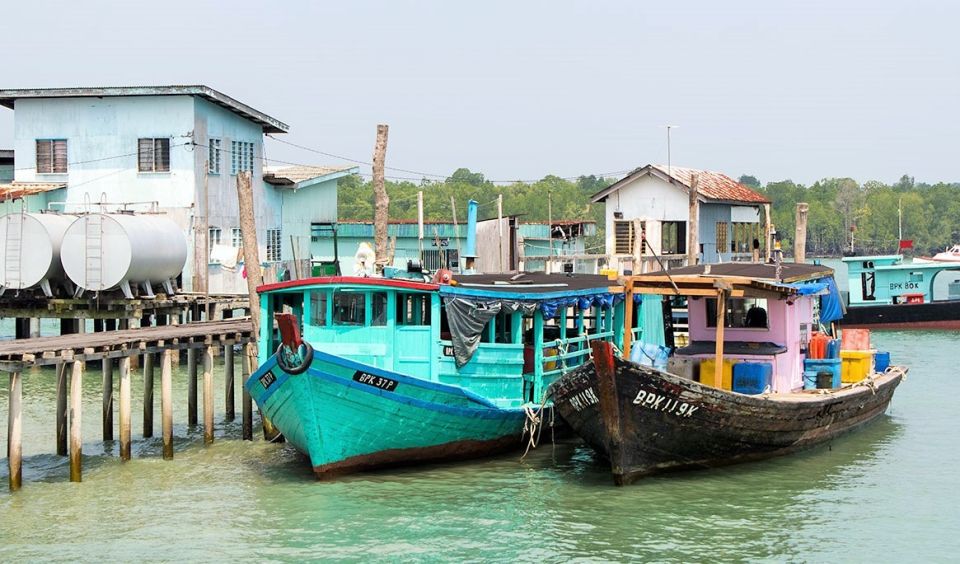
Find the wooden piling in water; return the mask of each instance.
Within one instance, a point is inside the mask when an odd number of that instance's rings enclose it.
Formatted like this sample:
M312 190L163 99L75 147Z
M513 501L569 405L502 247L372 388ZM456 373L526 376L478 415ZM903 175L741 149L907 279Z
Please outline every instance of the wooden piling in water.
M251 373L252 355L253 357L252 348L249 344L244 346L241 360L242 368L241 372L243 384L242 385L242 440L252 440L252 399L245 385Z
M22 386L21 372L10 372L9 379L9 399L7 441L8 448L7 452L9 475L9 490L14 491L21 489L22 479Z
M188 425L195 426L198 424L198 410L197 393L198 373L196 353L196 349L190 347L187 351L188 377Z
M234 352L232 343L224 346L224 366L225 388L225 417L227 421L231 421L235 420L234 359Z
M145 351L143 361L144 400L143 407L143 438L149 438L153 437L154 397L154 362L155 354Z
M131 356L122 356L119 361L120 382L119 401L120 456L123 461L131 460L131 387L130 378Z
M161 369L161 407L162 429L163 451L163 458L168 460L173 458L173 427L172 404L172 361L173 351L167 349L162 352Z
M112 359L105 356L102 360L102 386L103 391L102 400L102 435L104 441L111 441L114 439L113 432L113 376Z
M84 361L73 361L70 391L70 482L82 482L82 467L81 463L82 457L82 419L81 414L82 378Z
M69 365L65 362L58 362L56 366L56 444L57 455L64 456L68 455L67 444L67 419L68 415L67 392L67 377L66 372Z
M213 386L213 375L214 347L209 345L204 349L203 368L203 406L204 428L204 442L208 444L213 442L214 438L214 409Z

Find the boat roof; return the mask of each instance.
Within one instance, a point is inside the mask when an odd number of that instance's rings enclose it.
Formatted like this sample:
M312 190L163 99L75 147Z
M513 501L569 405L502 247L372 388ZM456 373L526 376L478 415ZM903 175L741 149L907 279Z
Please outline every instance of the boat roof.
M317 286L370 286L425 291L439 291L443 294L474 297L508 297L518 299L545 299L560 296L590 295L600 293L623 293L624 287L616 281L601 275L560 273L504 273L500 274L454 274L451 284L428 283L399 278L343 276L316 277L262 285L256 290L260 293L265 293Z
M809 293L801 291L800 284L833 277L833 269L822 265L787 263L780 264L780 276L777 277L777 265L770 263L725 263L721 264L704 264L627 277L627 286L637 293L670 295L703 296L715 296L722 290L730 291L730 297L783 297Z

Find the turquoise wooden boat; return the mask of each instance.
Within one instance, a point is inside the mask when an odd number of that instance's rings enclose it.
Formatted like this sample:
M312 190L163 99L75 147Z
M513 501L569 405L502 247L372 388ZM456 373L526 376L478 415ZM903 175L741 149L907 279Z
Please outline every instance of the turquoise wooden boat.
M547 386L589 358L591 341L601 340L620 345L623 339L623 288L603 276L574 274L460 275L432 283L396 278L324 277L261 286L261 332L259 367L245 385L262 412L292 445L307 455L315 472L321 477L382 466L478 457L523 446L529 417L542 407ZM295 340L280 329L294 323Z

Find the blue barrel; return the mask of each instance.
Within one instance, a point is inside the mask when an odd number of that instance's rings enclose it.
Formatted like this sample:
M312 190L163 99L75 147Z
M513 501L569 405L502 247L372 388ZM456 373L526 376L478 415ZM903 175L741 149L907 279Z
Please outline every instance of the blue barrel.
M877 351L874 356L875 367L875 371L879 373L883 373L890 365L890 352L885 352Z
M831 358L829 359L806 359L804 362L804 371L805 389L806 387L807 373L812 373L813 383L812 388L816 388L817 372L830 372L832 376L832 388L837 388L841 387L841 378L842 366L841 359L837 358L835 359Z
M755 395L770 391L772 387L772 363L746 362L741 362L733 365L732 390L738 393Z
M832 339L827 343L826 358L831 359L839 359L840 357L841 341L838 339Z

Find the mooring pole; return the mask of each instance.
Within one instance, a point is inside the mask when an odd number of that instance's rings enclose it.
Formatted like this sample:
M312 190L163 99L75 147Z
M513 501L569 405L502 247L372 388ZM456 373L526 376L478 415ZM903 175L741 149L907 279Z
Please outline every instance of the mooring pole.
M22 483L22 387L21 373L18 371L9 373L9 402L7 435L9 480L9 489L13 491L20 490Z
M252 399L245 385L251 374L251 370L252 358L254 358L253 347L249 344L245 344L241 360L242 390L242 436L243 440L252 440Z
M119 399L119 407L120 451L121 460L126 461L130 460L131 456L131 386L130 379L131 357L125 355L119 359L120 384Z
M143 362L144 393L143 416L143 438L149 438L153 437L154 397L154 354L149 352L145 352Z
M70 482L82 482L82 419L81 415L82 380L84 361L73 360L70 390Z
M805 263L807 223L809 204L801 202L796 204L795 240L794 243L794 263Z
M204 428L204 441L208 444L213 442L214 438L214 409L213 386L213 377L214 347L209 345L204 349L203 368L203 406Z
M198 424L198 408L197 395L198 373L197 360L196 356L197 351L191 346L187 350L188 378L188 425L195 426Z
M68 455L67 444L67 418L68 414L67 397L67 380L66 371L68 366L66 362L61 361L57 363L56 368L56 442L57 455L64 456Z
M174 454L173 447L173 425L172 402L172 352L169 348L162 351L161 362L161 410L162 426L163 458L167 460L172 459Z
M103 441L111 441L114 439L113 432L113 374L112 359L105 356L102 360L102 433Z
M234 352L232 343L224 346L224 366L225 388L225 417L227 421L231 421L235 420L234 360Z

